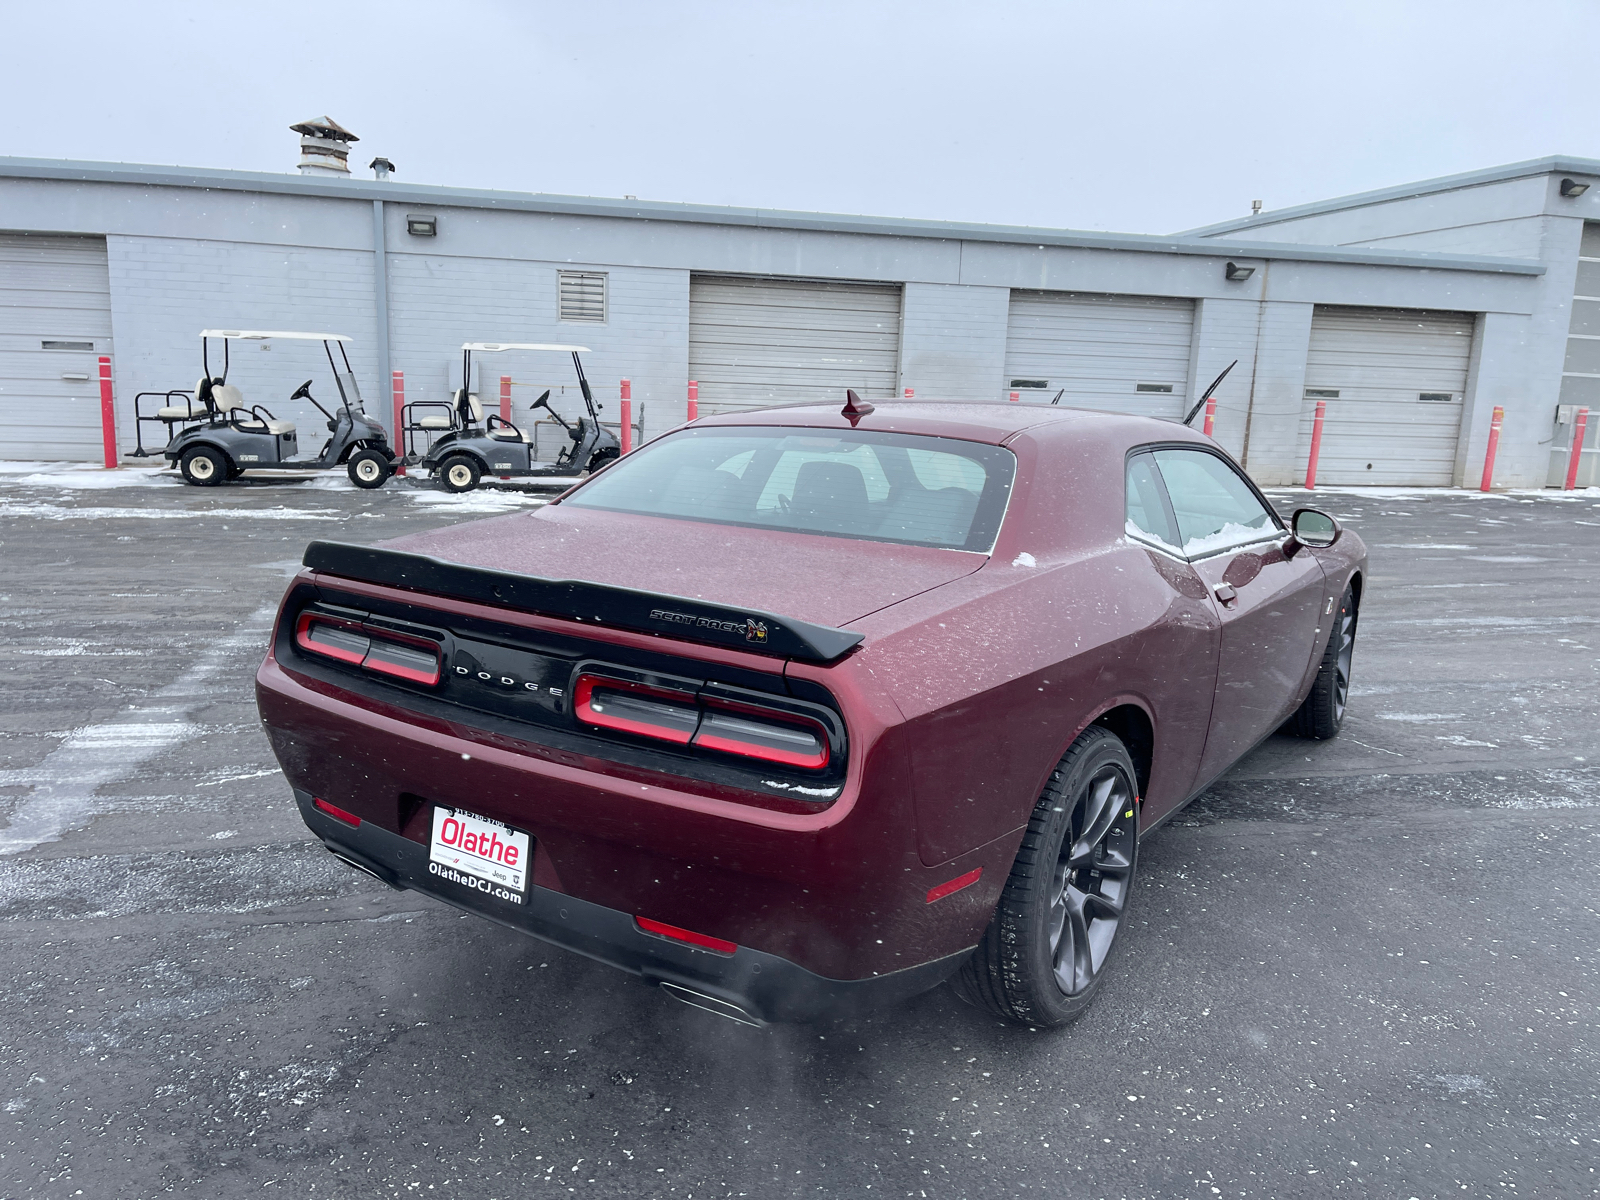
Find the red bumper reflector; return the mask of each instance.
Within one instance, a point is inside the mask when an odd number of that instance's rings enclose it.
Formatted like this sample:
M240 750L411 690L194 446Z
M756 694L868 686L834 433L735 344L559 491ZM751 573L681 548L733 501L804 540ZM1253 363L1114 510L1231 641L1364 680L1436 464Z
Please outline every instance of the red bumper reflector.
M320 798L313 798L313 806L321 812L353 827L358 827L362 821L359 817Z
M930 904L976 883L980 879L983 869L979 867L972 870L931 889L927 893L926 902Z
M653 934L719 953L731 955L737 951L738 947L736 943L687 930L643 917L636 916L635 921L641 930Z

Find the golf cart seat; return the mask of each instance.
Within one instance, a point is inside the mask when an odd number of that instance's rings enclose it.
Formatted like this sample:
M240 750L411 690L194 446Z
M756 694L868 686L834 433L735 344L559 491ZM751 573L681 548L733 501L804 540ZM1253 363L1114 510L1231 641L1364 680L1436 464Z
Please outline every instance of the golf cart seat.
M444 416L423 416L416 423L416 427L425 430L448 430L452 428L454 423L450 417Z
M294 433L296 428L293 422L278 420L252 412L244 402L242 394L238 388L227 384L214 384L211 390L212 400L219 413L233 421L236 427L245 432L281 435Z
M492 440L531 444L531 437L529 433L497 416L490 416L487 433Z
M203 378L196 386L192 396L185 397L182 404L169 405L159 408L155 415L155 419L166 422L191 421L205 420L210 414L203 397L206 382ZM172 397L173 393L169 393L168 399Z

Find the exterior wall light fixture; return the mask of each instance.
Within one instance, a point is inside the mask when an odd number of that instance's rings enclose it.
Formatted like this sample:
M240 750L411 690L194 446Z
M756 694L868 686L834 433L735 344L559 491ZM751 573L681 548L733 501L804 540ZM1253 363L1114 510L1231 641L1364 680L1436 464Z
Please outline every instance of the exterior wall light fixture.
M1241 266L1229 260L1225 268L1225 276L1228 281L1242 282L1249 279L1255 272L1255 267Z
M408 214L406 220L406 229L408 234L421 237L433 237L437 235L437 217L431 216Z
M1565 178L1561 180L1559 188L1561 196L1567 198L1575 198L1587 191L1590 185L1586 183L1580 183L1570 178Z

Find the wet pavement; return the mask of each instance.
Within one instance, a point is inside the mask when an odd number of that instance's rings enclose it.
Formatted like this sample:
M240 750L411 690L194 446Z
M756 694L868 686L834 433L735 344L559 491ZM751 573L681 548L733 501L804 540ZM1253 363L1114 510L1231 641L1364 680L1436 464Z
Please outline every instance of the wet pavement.
M257 723L249 684L282 583L310 538L370 541L531 503L519 495L450 496L393 486L368 494L331 480L199 490L143 473L31 472L6 463L0 477L0 939L0 1198L184 1196L721 1197L1593 1196L1600 1182L1600 496L1318 492L1373 548L1347 726L1328 744L1274 737L1144 845L1131 926L1098 1005L1080 1024L1053 1034L1003 1027L940 989L905 1005L830 1026L747 1029L676 1003L632 978L349 872L305 833ZM1284 512L1305 493L1275 493Z

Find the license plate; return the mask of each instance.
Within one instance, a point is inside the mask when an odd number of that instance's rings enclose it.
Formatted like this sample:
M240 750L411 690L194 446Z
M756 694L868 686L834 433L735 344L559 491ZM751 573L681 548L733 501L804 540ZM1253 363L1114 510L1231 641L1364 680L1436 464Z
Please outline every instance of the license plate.
M463 810L437 806L434 810L430 851L430 872L448 878L451 871L470 876L471 880L456 880L485 891L490 891L474 881L481 880L517 894L519 901L525 891L531 851L531 837L499 822Z

